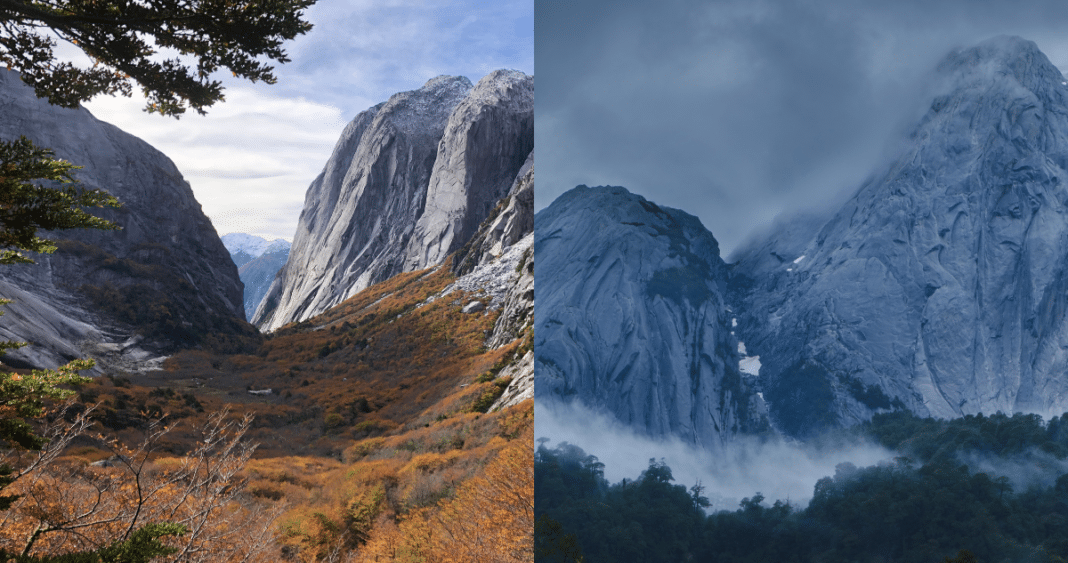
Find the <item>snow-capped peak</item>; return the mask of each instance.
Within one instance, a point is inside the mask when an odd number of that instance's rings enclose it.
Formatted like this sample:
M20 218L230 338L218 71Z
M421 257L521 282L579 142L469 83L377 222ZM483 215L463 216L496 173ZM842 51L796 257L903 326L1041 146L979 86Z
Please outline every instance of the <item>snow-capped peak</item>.
M259 257L266 252L272 252L285 249L291 244L283 239L277 239L270 241L258 236L242 233L231 233L222 236L221 239L224 245L231 255L235 255L240 252L248 255L253 258Z

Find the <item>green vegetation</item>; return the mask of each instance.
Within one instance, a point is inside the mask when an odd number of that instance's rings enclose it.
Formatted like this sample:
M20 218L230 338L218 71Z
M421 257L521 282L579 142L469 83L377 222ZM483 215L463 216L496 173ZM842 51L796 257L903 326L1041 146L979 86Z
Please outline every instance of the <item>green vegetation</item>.
M664 561L754 562L781 561L999 562L1004 561L1065 562L1068 552L1068 473L1060 473L1068 464L1068 414L1045 423L1037 415L970 416L954 420L923 419L901 412L879 415L869 423L824 439L832 442L858 438L876 441L900 454L894 461L864 468L841 463L834 474L817 481L811 503L804 509L781 500L769 503L759 492L741 502L739 510L706 515L700 507L708 505L701 488L673 484L670 468L654 459L638 478L610 485L603 477L604 466L596 458L565 442L552 449L540 445L535 458L535 513L539 521L535 544L547 561L575 561L580 551L585 562ZM969 468L961 459L974 459L1044 470L1046 475L1023 490L1015 490L1009 478ZM574 546L564 540L572 533L577 540Z
M56 158L51 150L35 146L28 138L21 137L17 140L0 142L0 250L0 264L24 263L33 262L24 252L49 253L56 249L51 241L38 236L38 230L72 229L77 228L118 229L115 224L87 213L82 207L118 207L118 201L104 191L79 189L73 179L72 170L78 168L70 163Z
M149 2L127 0L4 0L0 9L0 61L21 74L23 81L34 87L39 97L47 97L52 104L73 107L99 94L131 95L134 83L140 85L148 99L147 111L176 116L191 108L198 112L224 99L221 83L210 76L223 67L237 77L274 84L273 68L265 61L289 62L281 43L308 32L312 26L302 19L305 11L316 0L276 0L269 2L221 2L210 0L160 0ZM56 59L54 51L58 38L83 51L94 63L85 69Z

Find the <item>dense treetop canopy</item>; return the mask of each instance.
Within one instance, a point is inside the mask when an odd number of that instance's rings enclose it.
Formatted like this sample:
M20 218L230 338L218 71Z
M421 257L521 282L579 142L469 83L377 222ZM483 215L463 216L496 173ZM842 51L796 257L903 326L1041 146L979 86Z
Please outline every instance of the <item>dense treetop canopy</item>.
M53 104L72 108L100 93L131 95L134 81L142 87L149 101L146 110L176 117L191 107L199 113L223 98L223 87L210 76L224 67L238 77L270 83L275 81L269 61L289 62L281 43L309 31L312 25L303 20L304 11L316 0L0 0L0 62L21 73L22 79ZM76 45L95 62L85 69L56 58L57 39Z

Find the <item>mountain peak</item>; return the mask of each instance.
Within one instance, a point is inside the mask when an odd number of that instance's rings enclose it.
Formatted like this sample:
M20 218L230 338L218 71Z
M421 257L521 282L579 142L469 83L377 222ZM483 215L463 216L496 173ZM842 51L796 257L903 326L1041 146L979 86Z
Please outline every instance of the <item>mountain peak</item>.
M863 185L803 246L782 230L739 257L734 282L741 302L738 331L752 355L760 355L763 388L775 420L787 434L807 435L826 425L856 423L880 411L902 409L940 417L999 412L1060 413L1068 406L1068 352L1068 323L1063 315L1068 277L1068 263L1062 251L1068 235L1068 88L1064 78L1032 41L1002 36L950 54L939 67L948 87L936 98L897 159Z
M691 444L716 452L734 433L759 432L765 427L764 403L738 369L737 344L731 330L732 318L722 295L728 272L719 255L718 244L697 218L676 209L662 207L621 187L577 187L562 195L535 216L535 257L537 265L538 305L535 309L535 384L540 399L550 402L576 400L593 409L606 412L648 436L676 436Z
M1063 90L1063 75L1049 60L1034 42L1015 36L1001 35L987 40L977 45L955 51L946 56L937 68L940 73L951 78L959 86L972 86L982 84L988 84L992 81L1011 77L1014 81L1033 93L1049 88Z

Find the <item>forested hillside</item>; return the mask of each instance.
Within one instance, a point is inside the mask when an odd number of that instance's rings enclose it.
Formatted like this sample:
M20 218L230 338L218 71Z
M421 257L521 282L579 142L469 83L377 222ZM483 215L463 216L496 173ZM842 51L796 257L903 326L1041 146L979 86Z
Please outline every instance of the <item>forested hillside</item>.
M959 556L959 560L1060 562L1068 559L1068 414L1045 422L1036 415L976 415L953 420L919 418L903 412L876 416L871 422L821 438L827 445L867 439L892 449L898 456L878 465L860 468L845 462L815 484L813 499L804 507L783 499L767 499L756 490L741 502L738 510L706 514L702 485L675 484L671 470L663 461L651 460L647 469L635 478L610 484L603 477L604 465L575 446L560 444L551 449L542 443L535 456L535 474L538 560L599 562L660 561L760 562L773 561L839 561L936 562Z

